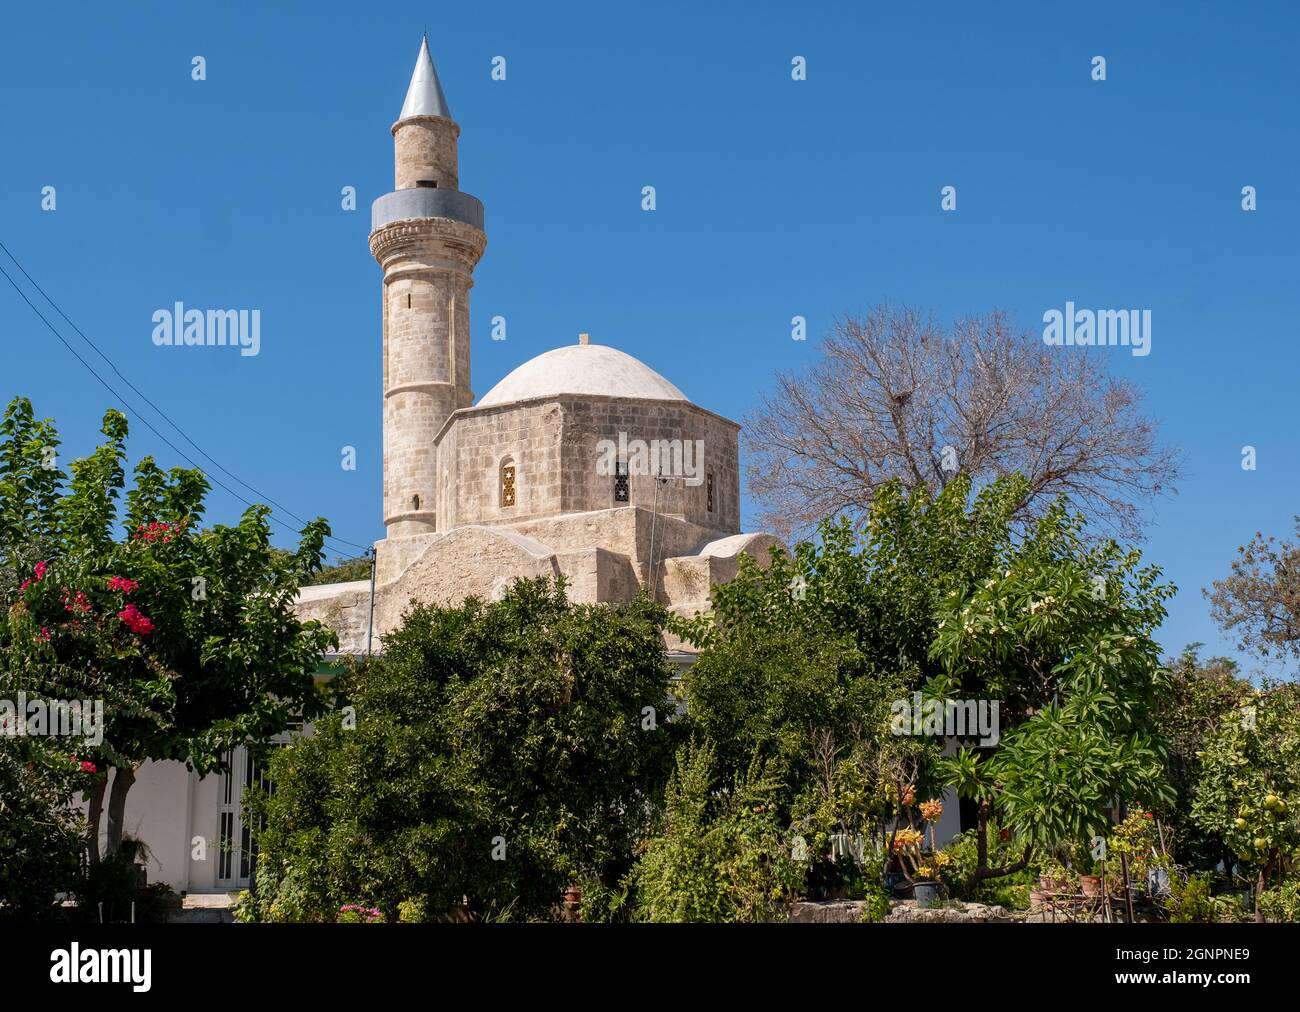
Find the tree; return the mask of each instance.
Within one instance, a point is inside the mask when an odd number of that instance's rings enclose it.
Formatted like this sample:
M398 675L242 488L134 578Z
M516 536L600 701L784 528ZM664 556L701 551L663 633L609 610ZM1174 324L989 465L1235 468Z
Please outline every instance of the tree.
M1264 659L1279 658L1300 659L1300 542L1280 541L1258 531L1248 544L1238 548L1238 556L1232 562L1229 576L1212 584L1213 589L1202 592L1211 601L1211 616L1223 630L1238 635L1238 647ZM1300 536L1300 515L1293 519Z
M1254 687L1238 676L1238 664L1229 658L1217 657L1201 660L1198 644L1190 644L1178 658L1167 662L1169 681L1159 703L1156 719L1169 745L1164 774L1177 795L1171 808L1159 814L1173 834L1164 842L1182 864L1193 867L1212 868L1221 861L1229 868L1233 859L1219 834L1205 831L1191 816L1195 793L1203 775L1202 757L1208 741L1214 736L1224 721L1241 719L1241 708L1254 700Z
M952 784L979 804L979 836L994 813L1029 846L1083 845L1107 831L1114 802L1169 803L1173 795L1163 777L1164 744L1154 714L1167 679L1153 635L1166 614L1164 603L1175 591L1156 566L1142 566L1140 554L1109 541L1090 545L1083 537L1083 517L1069 515L1059 500L1021 541L1009 546L993 573L970 593L952 592L945 604L931 653L963 687L978 686L1001 701L1006 721L996 753L982 755L967 747L944 764ZM978 877L996 874L984 868L985 845L981 839Z
M498 603L469 599L455 607L416 606L385 640L385 652L340 679L339 710L318 723L316 734L278 750L269 767L275 793L258 801L267 826L259 835L259 915L266 919L334 920L343 904L365 903L394 918L403 902L414 900L434 918L521 919L548 917L571 882L590 882L593 888L615 888L632 867L635 845L647 836L668 778L678 735L667 708L672 669L663 656L663 610L643 597L623 606L572 606L559 586L518 580Z
M1142 413L1142 394L1133 384L1107 375L1101 359L1083 349L1047 348L1036 334L1016 333L1003 313L960 320L948 331L915 310L879 307L862 316L838 319L823 345L821 359L804 374L780 373L776 389L745 422L749 488L767 507L763 522L784 535L810 531L822 517L863 515L879 490L891 480L936 491L963 473L982 483L1017 472L1026 478L1020 509L1023 516L1040 516L1059 494L1126 537L1138 536L1142 504L1173 487L1180 475L1180 453L1158 445L1156 423Z
M743 556L736 579L714 589L711 614L677 624L680 634L702 650L685 677L691 729L713 756L720 783L739 782L757 758L775 785L771 801L794 835L802 835L813 856L808 882L812 888L844 888L847 867L826 857L832 837L848 838L855 865L863 867L862 839L891 848L900 829L915 829L915 804L943 787L934 774L943 738L895 734L890 725L894 704L926 686L946 691L944 664L930 656L943 608L950 595L968 595L994 572L1011 540L1011 519L1022 492L1020 480L1011 477L973 494L968 478L954 481L936 495L923 486L906 493L897 481L881 488L860 531L843 519L821 525L819 541L799 543L792 555L775 550L766 569Z
M84 820L71 802L76 791L84 789L90 777L81 765L45 738L13 738L0 735L0 921L28 922L52 918L57 913L57 895L76 892L81 882L84 845Z
M322 519L308 525L296 552L284 554L271 547L267 507L250 507L237 526L200 527L208 483L200 471L176 468L164 473L149 456L137 463L129 490L124 469L127 421L117 410L105 413L102 431L107 440L90 455L71 463L69 476L56 466L57 433L51 421L37 421L27 399L11 402L0 425L0 591L7 621L0 623L0 655L5 658L7 687L50 698L106 701L104 741L81 755L115 774L90 784L91 860L98 860L97 839L105 792L109 788L107 850L112 855L121 841L126 801L139 767L145 760L182 760L203 774L219 768L225 751L250 741L256 744L285 729L292 716L317 712L313 674L335 634L315 622L301 623L292 610L299 585L319 568L328 527Z
M1287 683L1266 685L1230 719L1222 719L1208 740L1201 756L1201 774L1196 786L1192 815L1200 827L1221 837L1245 865L1257 868L1256 899L1256 920L1264 920L1259 901L1274 876L1280 887L1285 876L1292 874L1300 854L1300 825L1296 817L1300 810L1300 686Z

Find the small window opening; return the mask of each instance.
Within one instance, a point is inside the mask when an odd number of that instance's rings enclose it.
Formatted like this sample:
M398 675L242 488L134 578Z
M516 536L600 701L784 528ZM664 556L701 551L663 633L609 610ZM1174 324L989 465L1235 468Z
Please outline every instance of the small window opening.
M418 495L414 495L412 501L412 506L413 510L418 511L420 510L420 498Z
M619 460L616 464L616 470L614 488L614 501L625 503L630 501L630 493L627 463Z
M412 308L412 295L408 292L407 304L407 308Z
M438 185L436 180L418 180L416 184L418 188L437 188Z
M714 477L711 471L706 475L706 506L707 512L712 513L714 510Z
M516 473L514 464L504 464L501 469L500 504L502 508L513 507L516 502L516 487L515 483Z

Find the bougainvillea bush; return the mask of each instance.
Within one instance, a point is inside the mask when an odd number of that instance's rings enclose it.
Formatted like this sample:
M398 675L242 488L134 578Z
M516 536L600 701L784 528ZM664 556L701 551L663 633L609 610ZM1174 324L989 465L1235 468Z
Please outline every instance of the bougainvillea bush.
M285 729L292 716L318 712L313 676L323 652L335 642L333 633L315 623L300 623L292 610L299 584L320 567L327 526L322 519L306 525L296 552L284 552L271 546L268 508L251 506L236 526L202 525L208 483L201 471L178 468L165 472L148 456L139 461L129 484L125 470L127 421L119 411L104 415L102 445L64 470L58 465L59 434L50 420L37 420L27 399L13 400L0 422L0 696L103 703L102 740L59 739L59 751L74 753L79 782L39 794L49 805L75 789L89 798L89 861L98 861L98 828L108 790L108 854L121 842L126 800L139 766L147 760L181 760L203 773L216 770L226 750L249 741L257 743ZM13 824L17 805L0 811L0 833Z

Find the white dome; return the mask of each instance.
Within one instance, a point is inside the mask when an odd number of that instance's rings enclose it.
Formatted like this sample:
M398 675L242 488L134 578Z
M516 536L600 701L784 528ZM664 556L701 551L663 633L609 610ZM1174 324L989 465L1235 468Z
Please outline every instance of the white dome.
M491 406L555 395L590 395L632 399L688 401L684 394L662 376L638 360L612 347L588 344L577 344L554 349L536 357L513 370L478 401L476 406Z

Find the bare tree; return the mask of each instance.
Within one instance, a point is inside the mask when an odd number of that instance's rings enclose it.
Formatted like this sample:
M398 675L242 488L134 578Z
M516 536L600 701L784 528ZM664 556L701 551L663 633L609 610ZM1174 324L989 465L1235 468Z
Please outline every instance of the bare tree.
M1142 394L1133 384L1107 375L1102 356L1085 348L1046 347L1038 334L1015 332L1003 312L958 321L947 331L914 309L881 306L862 317L841 317L825 341L822 358L804 374L778 373L776 392L745 420L748 488L765 505L764 524L785 536L807 533L820 519L841 514L861 515L882 483L899 478L907 488L925 485L936 491L961 472L981 483L1018 471L1030 481L1023 514L1031 517L1062 492L1104 527L1125 537L1141 537L1143 504L1172 489L1181 472L1181 451L1159 446L1156 423L1142 413Z

